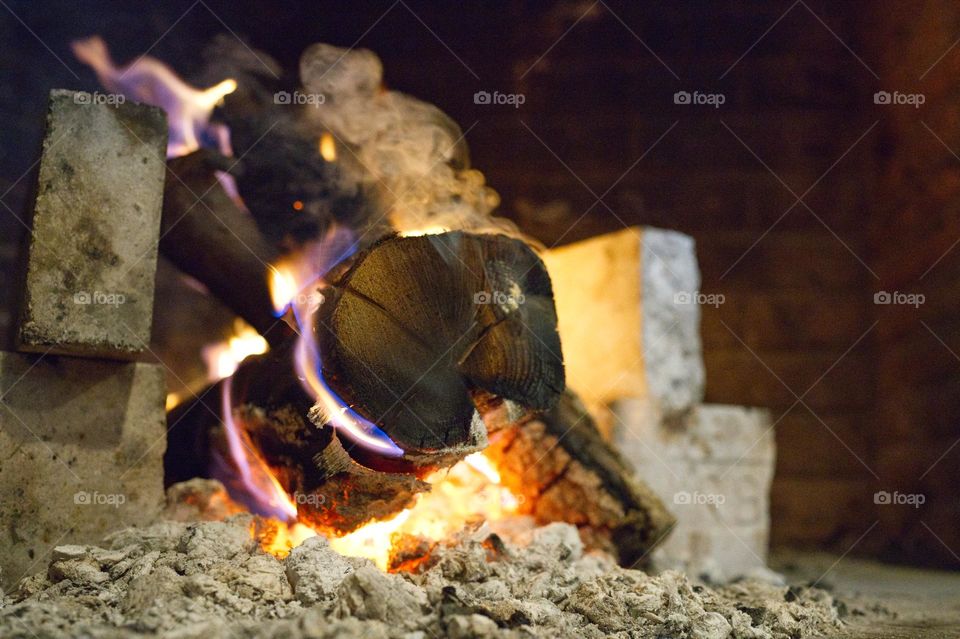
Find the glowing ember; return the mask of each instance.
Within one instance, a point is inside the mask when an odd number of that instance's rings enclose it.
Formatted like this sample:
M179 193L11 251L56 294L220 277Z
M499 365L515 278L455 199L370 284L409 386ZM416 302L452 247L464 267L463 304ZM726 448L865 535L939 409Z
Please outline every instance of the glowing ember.
M266 353L268 349L268 343L255 329L241 319L234 319L233 334L226 341L206 346L201 353L207 366L209 381L216 381L231 376L236 370L239 364L248 356Z
M499 474L488 459L481 453L474 453L447 471L439 471L425 479L432 484L431 492L419 495L415 504L389 520L372 522L347 535L330 539L330 546L344 555L368 558L383 569L387 570L396 535L409 535L434 542L446 539L470 523L484 520L495 521L517 512L519 501L508 489L500 484Z

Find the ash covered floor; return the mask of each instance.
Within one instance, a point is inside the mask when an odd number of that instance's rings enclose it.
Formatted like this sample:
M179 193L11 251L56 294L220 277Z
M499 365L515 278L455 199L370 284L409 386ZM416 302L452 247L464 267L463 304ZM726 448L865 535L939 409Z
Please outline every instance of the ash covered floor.
M251 637L383 639L589 637L720 639L804 639L810 637L841 637L853 639L943 638L960 636L960 575L883 565L876 562L824 554L779 555L772 565L787 578L784 584L768 571L724 585L709 585L674 570L654 575L618 567L605 553L586 552L575 527L563 523L536 528L526 517L472 526L433 549L415 573L385 573L368 560L340 555L321 536L309 539L283 559L263 551L256 537L258 521L247 513L223 519L217 508L175 500L172 493L165 519L151 526L130 528L110 535L99 546L61 545L36 562L46 569L20 582L18 589L0 598L0 636L7 637Z
M847 607L844 630L837 635L851 639L943 639L960 637L960 573L884 564L873 560L845 557L839 561L836 555L820 553L781 552L771 558L771 565L792 583L810 583L820 580L818 585L828 590Z

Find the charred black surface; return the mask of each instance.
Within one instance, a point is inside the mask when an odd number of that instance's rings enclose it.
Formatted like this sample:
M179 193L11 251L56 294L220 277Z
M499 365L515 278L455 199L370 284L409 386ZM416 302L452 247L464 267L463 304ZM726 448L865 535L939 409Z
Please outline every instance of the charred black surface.
M279 343L287 332L272 314L272 303L268 286L268 266L278 255L276 248L266 240L248 214L237 206L220 185L214 171L229 168L230 160L209 151L203 150L168 161L161 226L160 250L181 270L203 283L211 293L256 329L273 344Z
M320 237L334 224L351 228L370 242L389 232L389 226L373 195L354 179L343 179L344 162L326 162L319 151L319 131L315 119L311 120L309 110L316 109L315 103L298 103L294 98L295 93L302 95L297 78L284 74L278 65L262 52L253 55L249 48L233 38L218 38L204 54L212 63L206 72L213 77L231 77L237 80L237 90L225 98L223 106L216 111L216 118L229 126L234 157L240 158L232 172L236 174L239 191L261 230L271 242L290 248Z
M504 236L453 232L436 235L385 239L358 257L327 292L315 325L322 355L323 373L331 387L349 404L381 428L407 452L427 453L467 442L475 410L470 390L483 389L537 411L551 408L564 388L564 373L550 280L543 264L526 243Z

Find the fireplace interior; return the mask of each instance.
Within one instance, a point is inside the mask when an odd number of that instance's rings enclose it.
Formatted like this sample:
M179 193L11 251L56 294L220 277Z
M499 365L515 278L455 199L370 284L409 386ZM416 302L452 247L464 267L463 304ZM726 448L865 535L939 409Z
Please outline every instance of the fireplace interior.
M954 279L960 266L956 195L960 182L959 11L948 2L643 3L567 0L459 5L423 2L1 2L0 284L0 635L15 637L223 636L346 637L960 637L960 494L954 478L960 452L960 338Z

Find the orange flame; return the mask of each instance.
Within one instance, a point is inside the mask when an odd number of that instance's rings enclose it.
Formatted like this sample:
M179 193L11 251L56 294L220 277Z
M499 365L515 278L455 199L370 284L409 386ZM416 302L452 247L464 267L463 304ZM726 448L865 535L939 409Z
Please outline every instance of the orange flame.
M482 520L495 521L517 512L520 503L508 488L500 484L500 477L490 460L481 453L473 453L447 471L438 471L426 479L432 486L431 492L419 495L414 505L390 519L368 523L352 533L330 540L331 547L344 555L368 558L381 568L387 570L396 535L409 535L433 542L440 541L459 531L469 523Z
M334 162L337 158L337 153L336 144L333 136L328 131L322 134L318 144L320 153L324 160L328 162Z

